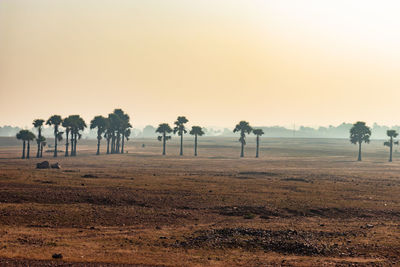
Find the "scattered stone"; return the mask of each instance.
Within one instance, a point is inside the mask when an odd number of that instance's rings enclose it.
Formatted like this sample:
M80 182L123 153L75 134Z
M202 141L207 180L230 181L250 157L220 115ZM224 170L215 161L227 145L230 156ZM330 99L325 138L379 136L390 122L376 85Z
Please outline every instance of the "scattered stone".
M36 166L37 169L49 169L50 167L50 165L48 161L42 161L44 162L37 163Z
M57 254L59 253L54 253L52 256L53 259L62 259L63 257L61 253Z
M54 169L61 169L61 166L58 162L54 164L51 164L51 168Z
M91 174L86 174L81 177L83 178L98 178L98 176Z

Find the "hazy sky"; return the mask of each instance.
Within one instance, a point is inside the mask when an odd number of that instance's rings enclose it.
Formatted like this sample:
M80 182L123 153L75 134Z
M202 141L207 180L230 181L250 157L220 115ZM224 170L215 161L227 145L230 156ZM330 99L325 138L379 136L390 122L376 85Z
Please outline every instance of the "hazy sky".
M253 125L301 125L325 125L362 120L391 125L400 123L400 1L337 0L333 1L268 0L147 0L143 1L97 0L1 0L0 5L0 125L7 124L29 127L34 118L47 118L52 114L81 114L88 121L96 114L106 115L118 106L132 116L134 126L154 125L164 121L172 123L178 115L187 115L190 124L232 126L238 121L245 119Z

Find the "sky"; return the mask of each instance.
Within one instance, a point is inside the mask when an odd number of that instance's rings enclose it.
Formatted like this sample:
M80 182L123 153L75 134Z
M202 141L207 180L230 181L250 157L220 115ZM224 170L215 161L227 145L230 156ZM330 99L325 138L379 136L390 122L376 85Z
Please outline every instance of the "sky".
M176 0L84 0L1 0L0 5L0 125L31 126L33 119L49 117L54 114L62 115L79 114L88 122L96 115L106 115L116 108L121 108L129 114L135 127L164 122L173 123L177 116L187 116L190 125L233 127L239 120L247 120L253 126L290 125L325 126L360 120L393 126L400 123L400 30L400 1L337 0L333 1L309 0L204 0L198 1Z

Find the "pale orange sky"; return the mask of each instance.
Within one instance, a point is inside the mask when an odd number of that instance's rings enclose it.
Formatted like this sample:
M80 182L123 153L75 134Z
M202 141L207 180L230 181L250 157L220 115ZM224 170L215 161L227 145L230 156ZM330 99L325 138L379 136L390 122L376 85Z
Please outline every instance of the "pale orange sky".
M0 125L30 126L34 118L47 118L53 114L81 114L88 122L96 114L106 115L118 106L130 114L136 127L163 122L172 123L179 114L187 116L191 124L231 126L243 118L253 125L326 125L359 120L391 125L400 123L397 115L400 109L400 21L398 1L378 1L348 0L344 1L296 0L263 1L259 0L157 0L136 1L72 0L1 0L0 8Z

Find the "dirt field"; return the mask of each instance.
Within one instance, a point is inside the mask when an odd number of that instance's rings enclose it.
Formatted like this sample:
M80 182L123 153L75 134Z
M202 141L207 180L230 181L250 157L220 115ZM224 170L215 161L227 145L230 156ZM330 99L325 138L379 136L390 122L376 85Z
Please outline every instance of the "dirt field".
M47 152L43 159L19 160L22 145L8 138L0 138L0 265L72 266L125 264L159 266L292 266L350 265L357 266L379 266L400 265L400 153L394 153L394 163L388 163L388 149L382 145L383 141L376 141L364 146L363 162L356 162L357 147L350 144L348 140L320 139L284 139L262 138L261 158L255 159L254 138L250 137L246 150L246 158L239 159L240 145L235 138L200 138L198 158L193 157L192 141L187 138L183 157L178 156L178 144L175 140L167 144L167 156L161 157L161 144L155 140L133 140L128 143L128 154L95 156L95 141L82 141L78 148L78 157L53 159ZM41 160L61 163L62 170L37 170L34 165ZM53 253L62 253L63 259L52 260ZM37 148L33 145L32 156Z

